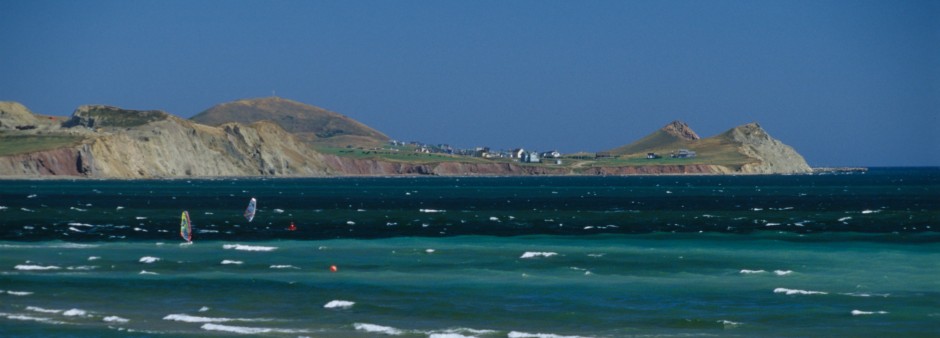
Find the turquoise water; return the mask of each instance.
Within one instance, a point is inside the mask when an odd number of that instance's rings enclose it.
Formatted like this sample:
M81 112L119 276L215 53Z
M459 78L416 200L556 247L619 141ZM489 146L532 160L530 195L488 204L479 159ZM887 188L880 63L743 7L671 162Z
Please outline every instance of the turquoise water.
M938 170L877 170L865 175L732 177L353 179L317 180L109 181L0 181L0 315L0 336L190 336L242 334L291 337L498 337L761 336L940 336L940 241L938 235ZM191 213L195 229L193 244L183 244L178 233L179 212L185 208ZM249 197L257 197L259 210L254 223L240 218ZM293 220L299 231L284 229Z

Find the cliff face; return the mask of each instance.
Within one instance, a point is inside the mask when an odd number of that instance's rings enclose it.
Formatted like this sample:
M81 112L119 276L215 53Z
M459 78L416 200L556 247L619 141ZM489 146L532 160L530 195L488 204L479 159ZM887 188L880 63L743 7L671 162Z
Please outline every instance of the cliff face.
M92 162L94 176L126 178L209 176L324 176L327 171L317 153L311 151L301 142L275 125L263 122L248 126L237 124L227 124L220 127L211 127L173 118L169 120L150 123L145 127L110 134L95 139L89 143L91 157L98 160Z
M666 151L685 146L699 152L699 158L622 165L617 164L622 162L590 159L572 160L565 165L536 165L505 161L451 158L437 162L412 162L378 158L362 158L320 154L302 135L285 130L277 121L259 120L250 124L230 122L212 126L182 119L161 111L138 111L106 106L81 106L62 124L54 117L35 115L21 104L0 101L0 176L26 177L51 176L103 178L159 178L231 176L277 176L281 177L431 175L450 176L467 175L608 175L701 174L767 174L812 172L804 159L790 147L771 137L756 123L734 128L720 135L702 139L686 124L676 121L634 144L624 147L645 157L647 152ZM296 103L282 100L248 101L252 104L277 104L283 116L289 117L286 106L293 107ZM362 137L373 140L371 136L347 135L338 137Z
M725 134L729 137L740 144L739 149L742 153L757 160L756 162L746 164L742 166L741 173L769 174L774 173L812 173L812 168L806 163L805 159L792 148L773 138L756 123L752 123L731 129Z

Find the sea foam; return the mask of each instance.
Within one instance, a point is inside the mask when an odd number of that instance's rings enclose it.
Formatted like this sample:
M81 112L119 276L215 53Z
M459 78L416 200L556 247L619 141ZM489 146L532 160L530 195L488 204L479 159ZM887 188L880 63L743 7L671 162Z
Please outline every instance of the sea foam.
M268 268L275 269L301 269L297 267L292 265L272 265Z
M40 322L50 324L67 324L64 322L58 321L48 318L28 316L26 315L21 315L4 313L0 313L0 315L8 319L14 320L31 321Z
M201 326L201 329L209 331L217 331L244 334L278 333L305 333L309 331L303 330L272 328L267 328L247 327L224 325L218 324L206 323Z
M864 315L881 314L886 314L889 312L883 311L866 311L856 310L852 310L851 313L854 316Z
M61 269L61 267L55 266L42 266L36 265L21 264L14 267L17 270L23 270L27 271L36 270L40 271L49 270L57 270Z
M246 318L235 318L213 317L192 316L185 314L171 314L164 317L163 320L184 322L193 323L213 323L236 322L266 322L273 321L272 319L256 318L258 319Z
M225 244L222 249L231 249L245 251L272 251L277 249L277 247L261 246L256 246L236 244Z
M160 260L160 258L151 256L146 256L139 259L139 262L148 264L156 262Z
M526 252L519 257L524 259L526 258L545 257L549 257L557 255L557 253L553 252Z
M63 312L62 315L72 317L84 317L88 316L87 311L80 309L76 309L74 308Z
M404 333L402 330L391 327L384 326L366 323L354 323L354 328L359 331L369 332L370 333L379 333L389 335L400 335Z
M825 292L817 291L812 291L793 289L781 288L777 288L772 292L777 293L784 293L787 295L809 295L818 294L825 295L829 293Z
M764 270L753 270L743 269L739 271L742 274L757 274L766 273L766 271Z
M352 307L355 303L355 302L343 300L333 300L322 306L325 308L342 308L347 309Z
M233 264L238 265L243 264L243 261L231 260L226 260L228 259L221 261L221 264L226 265Z
M548 333L529 333L523 332L513 331L508 334L508 338L583 338L579 336L570 336L560 335Z
M55 309L47 309L39 307L31 306L27 306L25 309L28 311L30 311L42 313L46 313L57 314L63 312L63 310Z
M10 295L17 296L28 296L33 294L33 292L23 291L13 291L7 290L6 293Z
M129 322L129 319L124 318L117 316L107 316L103 318L103 321L108 322L125 323Z

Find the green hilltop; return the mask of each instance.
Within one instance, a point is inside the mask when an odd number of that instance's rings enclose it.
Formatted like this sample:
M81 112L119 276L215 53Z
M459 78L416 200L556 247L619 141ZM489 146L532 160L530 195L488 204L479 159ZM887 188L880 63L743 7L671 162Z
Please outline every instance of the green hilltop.
M349 144L367 146L374 146L388 141L389 137L380 132L346 116L318 107L278 97L269 97L265 98L246 99L220 104L206 110L191 118L195 122L212 126L218 126L226 123L235 122L246 124L264 120L273 122L298 137L308 142L329 145L344 146Z

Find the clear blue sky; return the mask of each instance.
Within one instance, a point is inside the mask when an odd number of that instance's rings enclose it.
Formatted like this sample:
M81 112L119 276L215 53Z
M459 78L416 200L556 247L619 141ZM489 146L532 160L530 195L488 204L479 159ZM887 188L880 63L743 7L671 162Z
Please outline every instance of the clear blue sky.
M773 136L796 148L813 165L911 166L940 164L940 1L255 1L5 1L0 1L0 100L19 101L37 113L66 116L82 104L107 104L132 109L160 109L187 118L214 105L238 99L276 95L340 112L399 139L461 146L522 147L566 152L605 150L637 140L676 118L685 121L702 136L711 136L741 124L757 121Z

